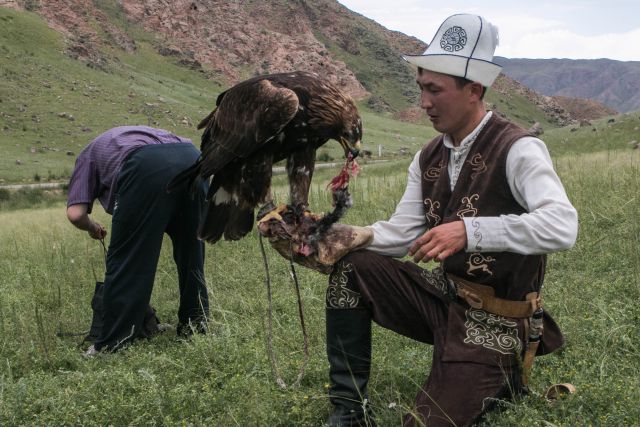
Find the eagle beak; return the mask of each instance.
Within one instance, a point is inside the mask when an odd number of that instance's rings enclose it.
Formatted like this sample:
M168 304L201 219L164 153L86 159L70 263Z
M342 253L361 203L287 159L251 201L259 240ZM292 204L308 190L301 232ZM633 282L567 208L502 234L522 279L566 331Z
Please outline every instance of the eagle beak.
M361 148L361 142L358 140L352 147L348 140L341 138L340 143L345 151L345 156L350 158L353 159L357 157Z

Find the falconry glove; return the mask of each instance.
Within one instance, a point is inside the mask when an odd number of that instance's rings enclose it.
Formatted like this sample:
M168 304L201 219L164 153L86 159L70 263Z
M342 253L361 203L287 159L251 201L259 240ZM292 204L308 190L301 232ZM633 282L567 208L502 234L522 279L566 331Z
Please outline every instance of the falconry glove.
M316 240L311 236L297 234L295 228L290 229L284 222L271 221L259 225L259 231L263 236L268 238L271 245L277 251L287 260L293 258L293 261L305 267L310 268L325 274L329 274L334 264L344 256L353 251L364 248L373 241L373 231L369 228L335 223Z

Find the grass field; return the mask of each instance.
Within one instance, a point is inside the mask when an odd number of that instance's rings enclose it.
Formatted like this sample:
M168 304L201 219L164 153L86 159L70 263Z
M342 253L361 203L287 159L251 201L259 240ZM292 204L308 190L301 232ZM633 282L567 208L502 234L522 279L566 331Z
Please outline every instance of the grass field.
M62 193L44 190L12 192L0 188L0 415L0 426L119 425L319 426L331 409L325 394L328 380L324 333L324 295L327 277L298 267L312 356L299 389L280 390L275 383L266 352L265 317L267 306L263 266L255 233L238 242L221 242L207 248L206 272L211 304L210 333L184 342L171 333L137 343L117 354L84 359L76 338L57 338L56 332L87 330L91 317L90 302L95 281L103 279L102 247L66 222ZM489 100L524 125L540 120L557 169L580 216L580 236L574 249L550 256L544 291L545 306L555 317L567 337L567 347L536 362L531 396L503 404L502 412L489 414L483 426L640 426L640 307L637 302L640 295L640 150L632 150L629 142L640 140L640 113L595 121L592 126L549 129L540 112L517 96L508 98L489 93ZM196 71L188 70L155 53L153 38L131 25L138 50L133 55L105 45L103 52L109 59L106 70L93 69L64 55L65 41L36 15L0 9L0 183L67 181L77 153L96 135L115 125L144 124L167 128L198 141L197 122L209 112L222 87ZM397 154L402 147L414 154L434 132L430 127L398 122L360 106L365 128L365 147L376 154L380 144L388 164L362 164L364 170L351 187L355 203L343 222L362 225L389 217L403 192L410 157ZM374 326L373 367L370 394L380 426L397 426L429 371L431 348ZM270 250L269 257L274 293L275 347L286 382L292 382L303 357L296 303L287 263ZM162 321L176 323L178 288L168 239L161 254L152 301ZM324 187L337 170L321 170L315 174L310 203L316 211L329 210L330 198ZM550 383L572 382L578 392L552 404L539 396ZM285 176L275 176L276 198L286 199ZM329 157L340 158L340 145L331 142L319 152ZM103 3L116 23L117 9L112 1ZM96 207L96 216L108 227L110 218Z
M207 248L206 274L211 304L210 333L183 342L170 333L138 343L114 355L105 355L92 359L83 358L76 338L56 338L57 331L79 331L88 328L91 316L89 304L96 278L101 279L103 268L101 246L70 226L65 217L63 205L0 213L0 361L0 425L127 425L318 426L330 410L326 394L328 365L324 353L324 296L326 277L298 267L312 356L299 389L279 390L274 380L267 357L264 321L267 306L262 262L255 233L238 242L223 242ZM640 154L636 151L624 150L558 157L555 164L580 215L580 235L574 250L550 256L544 291L545 304L566 333L567 345L563 350L537 360L532 381L534 395L505 404L502 412L489 414L483 426L636 426L640 419L640 363L639 334L640 228L639 217ZM430 348L374 326L371 398L381 426L400 425L401 416L429 371ZM274 344L286 382L292 382L302 359L302 343L294 294L287 263L270 250L269 255L274 293ZM345 223L364 224L389 216L403 191L407 160L381 165L367 165L352 187L356 203L345 219ZM161 319L175 324L178 293L168 240L161 255L152 301ZM327 210L330 202L324 187L335 171L325 170L316 175L310 201L316 210ZM554 382L572 382L578 393L550 404L537 394ZM277 177L277 197L284 197L283 177ZM108 215L97 213L98 218L108 225Z

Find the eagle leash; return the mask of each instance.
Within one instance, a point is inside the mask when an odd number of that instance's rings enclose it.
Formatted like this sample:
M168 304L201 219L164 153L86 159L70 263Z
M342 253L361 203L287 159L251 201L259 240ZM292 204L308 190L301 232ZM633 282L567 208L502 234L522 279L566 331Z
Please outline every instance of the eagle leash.
M59 324L58 329L56 336L61 338L70 337L75 337L84 336L85 338L78 345L79 348L85 343L87 334L88 334L92 331L90 329L88 330L74 332L64 331L62 328L61 324ZM100 238L99 241L102 247L105 266L107 261L107 250L106 246L104 242L104 238ZM96 282L98 281L97 276L95 270L92 265L92 270L94 278ZM60 294L60 290L58 287L58 291Z
M277 385L282 389L287 389L288 387L281 375L273 346L273 317L272 300L271 283L268 262L264 247L262 234L258 233L260 246L265 272L265 283L267 290L267 298L268 304L266 324L267 322L267 349L272 372L276 379ZM309 358L308 336L306 330L304 318L303 309L298 280L293 261L293 249L290 245L290 255L289 259L290 267L290 274L295 287L298 306L298 311L303 338L303 351L304 357L295 381L290 386L292 389L298 387L304 374Z

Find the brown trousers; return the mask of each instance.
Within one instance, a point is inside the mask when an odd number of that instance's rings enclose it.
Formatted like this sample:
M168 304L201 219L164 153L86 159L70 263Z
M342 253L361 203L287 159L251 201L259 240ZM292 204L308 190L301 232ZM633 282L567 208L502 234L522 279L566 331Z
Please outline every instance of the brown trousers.
M413 411L405 416L404 426L467 426L472 424L500 398L509 397L513 390L519 390L520 369L516 366L495 366L466 361L454 362L442 360L447 337L449 304L459 304L449 301L429 287L423 276L425 270L410 262L403 262L368 251L357 251L348 255L338 262L330 276L326 302L328 309L367 309L375 322L381 326L411 338L434 346L432 366L428 378L417 394Z

